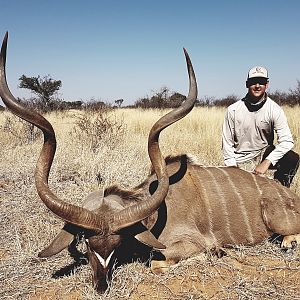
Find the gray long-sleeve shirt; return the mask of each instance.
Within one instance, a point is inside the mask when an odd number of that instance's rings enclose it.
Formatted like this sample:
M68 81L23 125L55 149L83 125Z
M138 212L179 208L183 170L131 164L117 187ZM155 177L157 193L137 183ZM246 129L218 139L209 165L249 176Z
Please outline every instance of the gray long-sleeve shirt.
M222 138L222 148L225 166L235 166L239 163L248 161L258 156L265 150L268 145L273 145L275 132L277 136L277 144L274 150L266 157L274 166L281 157L294 147L294 142L287 121L285 114L281 107L268 97L261 108L256 111L250 111L246 105L245 98L236 102L228 107L224 120Z

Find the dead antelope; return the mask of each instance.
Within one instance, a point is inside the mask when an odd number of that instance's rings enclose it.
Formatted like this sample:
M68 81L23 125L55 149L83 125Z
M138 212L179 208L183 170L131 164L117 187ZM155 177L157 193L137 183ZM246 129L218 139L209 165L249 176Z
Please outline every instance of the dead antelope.
M8 33L6 34L1 48L0 67L0 94L6 106L16 115L41 129L44 135L44 143L36 166L35 179L38 194L46 206L56 215L67 223L62 230L48 247L39 253L39 257L48 257L58 253L67 247L81 231L85 237L88 257L93 270L93 282L96 289L102 292L107 287L106 276L111 268L112 262L118 259L118 249L134 238L156 250L159 255L155 256L151 263L151 269L155 272L163 272L178 261L213 249L218 251L222 247L233 245L253 245L259 243L274 233L289 235L300 233L300 199L295 193L272 180L258 176L234 167L207 167L196 164L186 155L163 159L158 143L160 133L163 129L187 115L193 107L197 96L197 83L191 62L185 50L189 81L189 94L182 106L172 111L156 122L149 133L148 150L153 169L151 175L138 186L128 191L115 186L107 188L104 193L97 191L88 196L81 207L66 202L55 195L48 186L48 178L56 147L55 133L50 123L39 114L22 106L10 92L6 81L5 68ZM292 236L284 240L285 247L299 237Z

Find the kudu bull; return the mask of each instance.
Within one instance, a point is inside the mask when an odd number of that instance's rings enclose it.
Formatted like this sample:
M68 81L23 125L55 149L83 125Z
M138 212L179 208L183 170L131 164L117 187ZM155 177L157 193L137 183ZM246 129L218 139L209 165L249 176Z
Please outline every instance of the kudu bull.
M300 232L300 199L295 193L272 180L265 177L261 177L234 167L207 167L196 164L186 155L163 159L158 142L160 133L163 129L187 115L194 105L197 95L197 85L192 65L186 50L185 53L189 78L189 94L182 106L172 111L156 122L149 133L148 150L153 169L151 174L143 183L129 191L114 186L106 189L104 193L97 191L88 196L82 207L67 203L56 196L48 187L48 178L56 147L55 133L50 123L40 115L17 102L7 86L5 71L6 54L8 33L6 33L1 49L0 68L0 95L7 107L16 115L41 129L44 135L44 143L36 166L35 179L37 190L40 198L51 211L67 223L49 246L40 253L39 257L48 257L58 253L68 246L80 231L85 237L88 257L93 270L93 282L97 290L102 291L107 287L106 276L111 267L112 261L118 258L116 252L127 241L129 236L154 249L161 255L151 261L151 269L155 272L163 272L180 260L211 250L217 250L230 245L253 245L262 241L273 233L291 236L284 239L283 244L288 247L293 241L299 241L299 236L292 236Z

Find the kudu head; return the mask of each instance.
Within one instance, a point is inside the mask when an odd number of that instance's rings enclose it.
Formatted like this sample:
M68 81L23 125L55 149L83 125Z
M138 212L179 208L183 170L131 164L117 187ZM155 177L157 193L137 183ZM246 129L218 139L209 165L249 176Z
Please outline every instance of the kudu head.
M109 262L115 250L120 243L124 231L131 233L139 241L152 247L160 249L166 248L140 222L156 211L168 193L169 180L164 159L159 148L159 133L168 126L182 118L190 112L193 107L197 97L197 85L191 61L185 49L184 49L189 77L189 95L179 108L173 110L161 118L153 125L148 138L148 151L158 182L158 186L154 194L148 197L135 195L138 200L131 205L124 205L124 197L113 194L102 195L98 192L92 193L87 199L82 207L68 203L55 195L48 186L48 179L50 170L56 149L56 142L55 133L52 126L43 116L31 109L27 108L12 95L7 85L5 68L8 33L6 33L1 47L0 66L0 95L7 108L14 114L39 128L43 132L44 142L35 170L35 183L39 196L45 205L57 216L64 220L66 224L64 228L47 248L40 253L39 257L46 257L56 254L69 245L75 235L81 231L85 235L89 259L94 272L93 281L96 288L101 291L107 287L106 278ZM135 193L129 191L130 197Z

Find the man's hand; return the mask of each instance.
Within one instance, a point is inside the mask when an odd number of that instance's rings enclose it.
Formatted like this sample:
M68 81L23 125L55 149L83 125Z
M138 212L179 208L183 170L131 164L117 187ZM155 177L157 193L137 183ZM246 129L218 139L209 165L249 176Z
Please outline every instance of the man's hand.
M254 174L261 175L265 174L269 167L270 167L271 163L269 160L266 159L264 160L258 165L256 167L253 172Z

